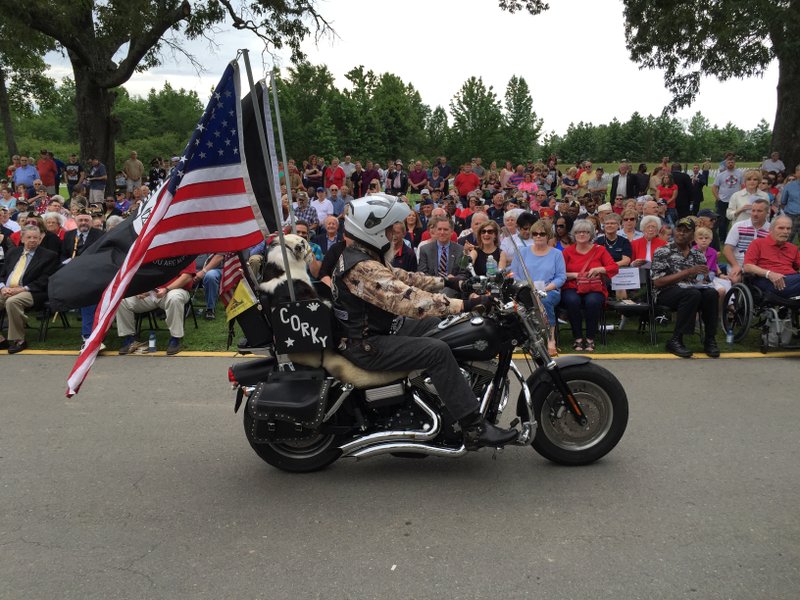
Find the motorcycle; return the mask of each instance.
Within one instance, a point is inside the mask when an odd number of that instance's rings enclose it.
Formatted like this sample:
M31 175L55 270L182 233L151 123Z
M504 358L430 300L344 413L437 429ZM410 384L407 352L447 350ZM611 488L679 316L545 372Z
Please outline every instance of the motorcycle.
M455 458L468 454L459 425L448 413L425 371L377 373L362 371L333 350L319 352L269 356L240 362L229 368L229 379L236 393L235 413L246 399L243 415L246 438L257 455L273 467L290 472L309 472L323 469L342 457L360 459L386 454L411 458L431 456ZM491 294L492 300L484 312L450 316L425 335L446 341L480 404L481 415L496 424L509 403L512 378L521 387L510 426L518 431L517 439L509 445L530 446L544 458L562 465L587 465L607 455L622 438L628 422L628 401L622 385L613 374L580 354L551 358L547 350L549 325L539 294L532 286L500 275L470 277L467 288L479 294ZM517 351L521 352L531 374L525 378L513 359Z

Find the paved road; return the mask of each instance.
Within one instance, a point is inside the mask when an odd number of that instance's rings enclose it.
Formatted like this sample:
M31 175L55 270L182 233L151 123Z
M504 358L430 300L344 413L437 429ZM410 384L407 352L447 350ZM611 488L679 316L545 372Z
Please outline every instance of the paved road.
M798 441L800 426L796 359L602 362L622 379L631 399L631 421L620 446L604 460L584 469L552 466L529 449L511 448L494 460L488 451L458 460L377 458L362 462L341 461L320 474L292 477L262 463L248 447L225 380L226 359L102 357L79 396L67 402L62 391L72 357L0 357L0 599L295 598L600 598L796 599L800 591L800 543Z

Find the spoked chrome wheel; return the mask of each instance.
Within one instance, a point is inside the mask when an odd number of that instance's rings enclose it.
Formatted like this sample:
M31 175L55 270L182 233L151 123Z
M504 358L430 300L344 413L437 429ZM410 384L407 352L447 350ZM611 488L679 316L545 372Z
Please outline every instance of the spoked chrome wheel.
M610 430L614 419L614 407L609 396L603 388L594 382L583 380L572 380L567 383L576 400L589 421L586 426L580 425L565 408L561 410L560 394L554 391L548 397L544 408L540 425L551 442L558 447L572 452L590 449L604 439ZM550 410L548 415L547 406L555 406L557 410Z
M738 342L745 338L752 324L753 316L754 302L752 294L744 284L738 283L733 285L724 297L721 316L723 329L725 332L732 331L734 342Z

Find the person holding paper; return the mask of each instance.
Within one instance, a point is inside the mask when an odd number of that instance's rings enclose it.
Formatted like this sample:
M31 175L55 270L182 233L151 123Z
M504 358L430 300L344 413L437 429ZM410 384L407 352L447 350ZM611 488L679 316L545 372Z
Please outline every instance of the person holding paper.
M541 221L534 221L533 214L525 212L517 219L519 243L516 244L520 254L512 252L511 271L515 279L526 282L528 275L535 287L547 293L541 300L546 312L550 326L550 335L548 341L548 352L552 357L559 353L555 343L555 332L556 320L555 307L559 304L561 297L560 289L566 281L566 269L562 252L548 245L553 229Z

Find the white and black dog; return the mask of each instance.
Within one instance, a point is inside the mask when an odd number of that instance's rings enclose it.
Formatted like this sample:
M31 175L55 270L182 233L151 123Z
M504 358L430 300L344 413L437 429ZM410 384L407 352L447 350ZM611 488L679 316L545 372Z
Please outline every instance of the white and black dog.
M314 256L309 242L300 236L293 234L284 235L289 268L297 301L319 298L315 290L307 271L307 267L312 261ZM286 271L279 237L275 235L269 242L266 251L266 258L263 270L263 281L259 286L260 290L267 294L271 306L281 303L290 301Z

